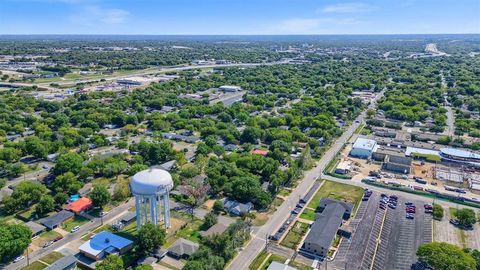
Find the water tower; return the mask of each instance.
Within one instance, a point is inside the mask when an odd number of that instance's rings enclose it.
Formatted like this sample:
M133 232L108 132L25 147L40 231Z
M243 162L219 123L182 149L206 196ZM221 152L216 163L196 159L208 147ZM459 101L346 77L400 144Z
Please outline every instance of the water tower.
M170 228L170 214L169 193L173 186L173 182L170 173L161 169L151 168L139 172L134 175L130 184L130 188L132 193L135 198L136 208L137 230L139 230L143 224L148 223L157 224L160 218L159 211L162 200L164 208L163 211L164 216L163 220L166 228Z

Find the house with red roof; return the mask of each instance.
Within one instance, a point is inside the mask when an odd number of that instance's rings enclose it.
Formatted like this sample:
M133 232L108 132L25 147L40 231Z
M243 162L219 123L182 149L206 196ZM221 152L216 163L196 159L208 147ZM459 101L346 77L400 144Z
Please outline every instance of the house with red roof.
M268 150L255 149L251 151L251 154L262 155L262 156L266 156L269 152Z
M89 209L93 206L92 202L89 198L83 197L69 204L64 208L78 214L79 213L85 211Z

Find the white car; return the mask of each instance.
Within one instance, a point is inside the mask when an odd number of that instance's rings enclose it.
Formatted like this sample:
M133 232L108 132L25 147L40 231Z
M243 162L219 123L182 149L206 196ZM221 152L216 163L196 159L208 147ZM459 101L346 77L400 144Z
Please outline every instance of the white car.
M16 258L15 258L13 262L16 263L26 258L24 257L26 256L21 255L23 256L20 256Z
M80 226L76 225L78 226L73 227L70 232L73 233L79 230L80 228Z

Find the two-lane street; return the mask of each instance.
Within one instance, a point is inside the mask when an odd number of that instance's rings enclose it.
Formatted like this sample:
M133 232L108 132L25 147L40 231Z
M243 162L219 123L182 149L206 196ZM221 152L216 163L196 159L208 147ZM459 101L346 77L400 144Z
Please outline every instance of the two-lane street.
M297 203L299 198L304 196L310 189L316 180L321 177L323 171L331 159L341 150L343 146L349 139L364 120L366 113L365 109L344 132L341 137L336 140L328 151L325 152L321 159L317 162L315 167L310 170L305 172L303 180L298 185L278 208L274 214L269 219L266 224L262 226L259 230L252 234L252 239L246 246L233 260L227 268L232 270L248 269L248 267L262 249L265 248L265 238L266 236L274 233L283 223L286 218L294 208ZM384 91L381 91L366 109L373 108L377 100L383 95Z

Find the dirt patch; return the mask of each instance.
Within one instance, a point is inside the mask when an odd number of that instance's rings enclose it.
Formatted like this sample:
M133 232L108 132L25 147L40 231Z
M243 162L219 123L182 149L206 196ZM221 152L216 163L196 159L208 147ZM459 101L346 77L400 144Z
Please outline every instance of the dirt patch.
M253 225L256 226L261 226L265 224L268 220L268 215L264 213L256 213L256 216L254 220L253 221Z
M178 218L171 217L170 222L171 227L167 230L167 234L168 238L170 236L176 235L175 234L183 225L187 223L186 221Z
M216 201L212 199L208 199L210 200L205 201L203 205L201 206L204 208L210 210L212 209L215 202Z

